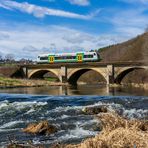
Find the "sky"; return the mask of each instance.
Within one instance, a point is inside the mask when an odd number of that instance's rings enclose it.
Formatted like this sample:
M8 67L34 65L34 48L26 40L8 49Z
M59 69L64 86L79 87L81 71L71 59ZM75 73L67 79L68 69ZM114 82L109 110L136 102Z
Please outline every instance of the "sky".
M50 53L68 52L89 51L93 49L98 49L110 45L119 43L130 39L144 32L148 25L148 0L0 0L0 55L4 57L5 55L9 54L13 54L16 59L26 58L27 59L35 59L39 54Z

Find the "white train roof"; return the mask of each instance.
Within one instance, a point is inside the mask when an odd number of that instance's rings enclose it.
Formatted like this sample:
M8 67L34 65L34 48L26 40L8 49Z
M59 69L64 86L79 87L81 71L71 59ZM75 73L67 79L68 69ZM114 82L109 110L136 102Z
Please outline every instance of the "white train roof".
M43 56L54 55L58 55L56 56L63 55L75 55L79 53L90 54L97 53L94 51L90 51L86 52L77 52L73 53L75 52L71 53L51 53L41 54L38 56Z

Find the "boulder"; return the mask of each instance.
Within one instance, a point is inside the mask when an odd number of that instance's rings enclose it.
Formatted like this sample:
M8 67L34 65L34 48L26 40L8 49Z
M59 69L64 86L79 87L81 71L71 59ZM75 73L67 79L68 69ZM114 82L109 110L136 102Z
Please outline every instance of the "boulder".
M81 110L86 114L93 115L101 113L105 113L108 112L107 106L103 105L100 105L100 106L86 107L83 109Z
M34 134L47 135L57 132L57 130L56 126L49 124L48 121L42 121L38 123L32 123L27 126L27 127L22 130L24 132L32 134Z

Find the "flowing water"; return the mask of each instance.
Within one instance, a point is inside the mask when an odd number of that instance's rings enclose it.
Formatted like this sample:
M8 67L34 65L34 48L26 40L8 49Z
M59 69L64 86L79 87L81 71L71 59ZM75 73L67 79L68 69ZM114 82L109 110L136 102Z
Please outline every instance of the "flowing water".
M112 88L95 86L78 86L77 88L71 87L50 87L28 88L0 89L1 94L0 95L0 147L5 146L9 142L8 138L14 139L14 138L25 143L30 140L32 140L34 144L45 144L50 146L50 144L58 142L63 143L75 143L79 142L83 139L94 136L98 133L98 120L92 116L83 114L82 109L87 106L108 105L109 110L115 110L119 112L124 116L129 118L133 118L148 119L148 98L147 91L142 90L133 88ZM56 125L59 131L54 134L47 136L30 135L22 132L22 128L26 127L27 124L42 120L48 120L52 124Z

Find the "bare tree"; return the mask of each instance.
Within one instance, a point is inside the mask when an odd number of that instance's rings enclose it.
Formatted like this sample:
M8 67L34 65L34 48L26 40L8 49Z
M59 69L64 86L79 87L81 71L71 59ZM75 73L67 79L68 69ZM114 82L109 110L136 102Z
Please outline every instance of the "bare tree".
M0 54L0 61L2 61L3 57L1 51Z
M145 27L145 32L148 32L148 24L146 28Z
M0 62L2 59L2 55L0 55Z
M11 62L9 61L14 61L14 55L12 54L6 54L5 56L5 60Z

